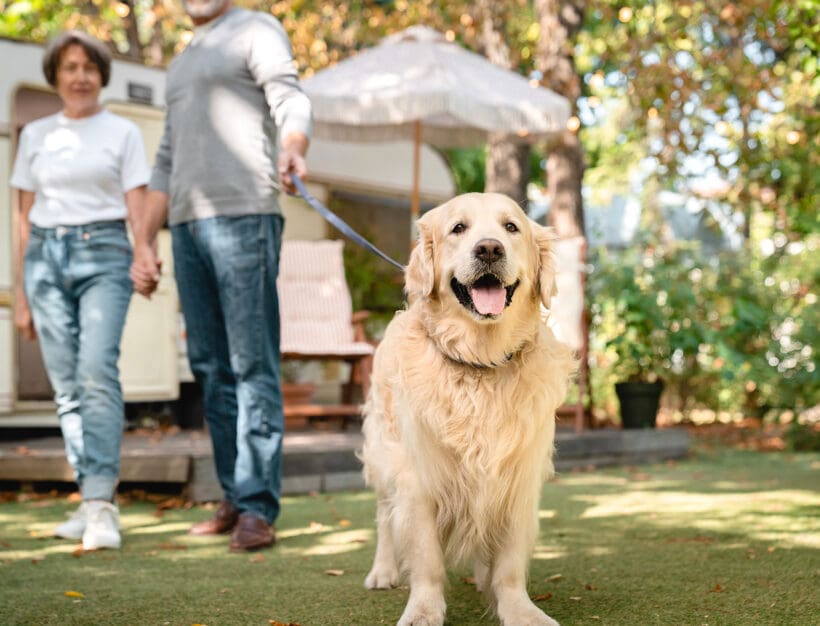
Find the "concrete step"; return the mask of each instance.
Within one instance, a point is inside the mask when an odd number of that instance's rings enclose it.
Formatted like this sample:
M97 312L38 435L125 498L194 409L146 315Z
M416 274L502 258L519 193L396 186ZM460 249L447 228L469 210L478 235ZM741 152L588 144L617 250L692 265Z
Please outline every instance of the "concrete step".
M221 495L213 464L210 439L205 431L183 431L177 432L140 431L126 433L123 438L121 461L121 483L178 483L192 500L199 502L219 499ZM286 434L283 443L282 493L290 494L358 489L364 487L360 463L355 453L362 445L362 434L357 431L308 430ZM559 431L556 437L556 470L564 473L573 469L622 464L635 464L679 458L688 454L689 437L686 429L617 430L608 429L577 433ZM62 440L59 436L0 442L0 480L27 483L73 481L72 472L65 459Z

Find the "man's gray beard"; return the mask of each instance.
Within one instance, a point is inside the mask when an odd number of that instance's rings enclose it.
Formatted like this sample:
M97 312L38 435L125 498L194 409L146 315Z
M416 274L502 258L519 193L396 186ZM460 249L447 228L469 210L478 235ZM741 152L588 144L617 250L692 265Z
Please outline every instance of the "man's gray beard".
M182 4L184 9L189 16L193 18L206 18L211 17L217 13L222 7L225 4L226 0L207 0L200 2L192 2L189 0L182 0Z

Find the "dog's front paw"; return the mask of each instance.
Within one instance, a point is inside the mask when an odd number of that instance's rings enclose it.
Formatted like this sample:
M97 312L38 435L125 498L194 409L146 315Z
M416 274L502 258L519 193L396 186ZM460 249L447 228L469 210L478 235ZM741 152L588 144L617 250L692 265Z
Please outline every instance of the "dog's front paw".
M411 596L399 621L396 626L443 626L446 609L446 605L443 596L437 597L433 595L426 595L420 598L418 597L414 598L411 591Z
M389 589L398 586L400 577L398 571L395 566L374 565L365 580L364 585L367 589L373 590L378 589Z
M542 611L528 599L525 601L517 602L512 606L502 607L499 603L498 613L502 626L560 626L559 623L547 615Z

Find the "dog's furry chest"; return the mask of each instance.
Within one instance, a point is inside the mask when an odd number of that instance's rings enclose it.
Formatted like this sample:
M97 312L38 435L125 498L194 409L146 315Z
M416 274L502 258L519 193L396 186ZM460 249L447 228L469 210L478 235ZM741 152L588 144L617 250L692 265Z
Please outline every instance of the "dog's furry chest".
M427 394L418 394L416 376L420 376L423 368L403 370L403 378L396 392L396 406L405 409L401 417L403 436L413 437L428 453L418 462L429 462L460 476L460 480L478 483L497 480L504 481L508 473L517 471L516 466L531 456L539 460L544 456L544 451L552 449L554 429L554 407L549 406L541 386L528 379L520 362L512 361L498 369L479 369L448 364L441 368L432 368L440 380L438 385L426 388Z

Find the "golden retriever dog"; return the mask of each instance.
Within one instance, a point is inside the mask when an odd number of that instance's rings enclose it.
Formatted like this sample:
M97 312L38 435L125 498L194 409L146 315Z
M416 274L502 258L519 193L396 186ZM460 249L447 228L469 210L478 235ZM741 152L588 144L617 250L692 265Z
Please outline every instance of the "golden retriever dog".
M539 494L544 480L551 475L556 409L563 401L574 364L570 349L557 341L542 316L541 305L548 307L554 288L551 230L533 223L514 201L500 194L464 194L426 213L418 222L419 238L405 273L406 309L394 316L376 352L371 389L365 408L363 459L365 478L378 496L376 555L364 585L372 590L398 586L402 573L409 579L410 593L399 626L443 625L446 606L444 594L446 560L473 565L475 581L505 626L557 624L530 601L526 588L529 559L538 533Z

